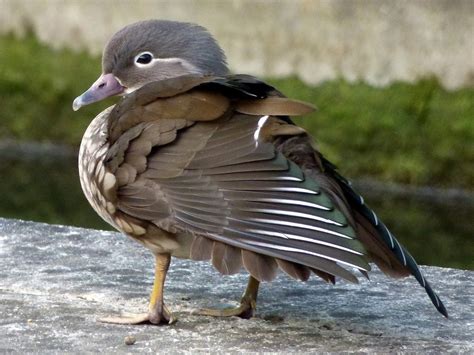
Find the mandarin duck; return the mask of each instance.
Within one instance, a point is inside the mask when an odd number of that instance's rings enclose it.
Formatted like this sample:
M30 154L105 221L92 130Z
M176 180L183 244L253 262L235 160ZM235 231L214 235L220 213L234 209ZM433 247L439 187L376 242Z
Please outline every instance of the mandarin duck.
M273 87L249 75L233 75L229 73L224 52L206 29L196 24L161 20L148 20L129 25L117 32L105 46L102 61L102 73L89 89L74 100L73 110L117 94L121 100L95 117L84 134L79 153L79 174L83 192L94 209L110 225L148 248L155 256L155 278L147 313L132 316L103 318L104 322L124 324L169 324L176 320L163 301L164 284L171 257L207 260L223 275L235 274L243 268L250 274L248 284L238 307L230 309L207 309L199 312L211 316L237 316L248 318L254 315L259 285L263 281L272 281L280 270L297 280L306 281L313 274L332 284L336 277L357 283L356 271L367 277L372 261L388 276L398 278L413 275L427 293L437 310L447 317L446 308L423 275L414 259L392 234L351 185L315 147L309 134L288 117L309 113L314 109L313 105L287 98Z

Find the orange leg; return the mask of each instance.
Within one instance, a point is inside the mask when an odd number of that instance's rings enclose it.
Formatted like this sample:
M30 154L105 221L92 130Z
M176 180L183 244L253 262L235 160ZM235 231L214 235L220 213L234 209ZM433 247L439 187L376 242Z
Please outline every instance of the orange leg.
M170 263L171 258L170 254L157 254L155 257L155 276L153 288L150 298L149 308L148 313L140 314L126 315L118 317L108 317L99 319L100 322L116 324L153 324L157 325L162 324L173 324L176 320L168 309L164 303L163 296L164 285L166 276Z

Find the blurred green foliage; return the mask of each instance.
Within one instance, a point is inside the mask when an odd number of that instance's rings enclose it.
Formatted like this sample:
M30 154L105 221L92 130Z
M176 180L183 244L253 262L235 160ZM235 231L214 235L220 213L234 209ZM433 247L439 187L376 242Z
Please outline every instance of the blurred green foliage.
M419 185L429 185L441 187L456 186L467 188L474 188L474 88L469 88L451 92L444 90L435 78L420 81L414 84L402 83L395 83L385 88L377 88L361 83L349 83L341 80L328 82L316 87L310 87L295 79L269 80L286 95L316 104L319 111L295 121L302 124L315 138L321 151L341 169L347 176L371 176L380 179Z
M89 122L95 115L113 102L112 100L84 108L77 112L72 111L72 100L88 88L100 73L100 58L95 58L85 53L77 53L67 50L54 50L47 46L40 44L34 36L30 35L20 40L12 36L0 36L0 111L1 118L0 131L0 138L10 138L24 140L49 141L78 145Z
M468 88L451 92L444 90L434 78L426 79L413 84L396 83L384 88L375 88L363 83L350 83L340 80L328 82L315 87L308 86L295 78L268 80L288 96L313 103L318 106L319 111L306 117L294 119L311 132L316 139L322 152L340 167L342 172L350 177L369 176L379 179L413 184L470 188L474 188L474 88ZM83 108L78 112L71 111L71 104L74 98L88 88L100 73L100 58L67 50L55 50L41 44L33 35L20 39L10 36L0 37L0 137L27 140L51 141L78 145L84 131L92 117L114 101L113 99Z

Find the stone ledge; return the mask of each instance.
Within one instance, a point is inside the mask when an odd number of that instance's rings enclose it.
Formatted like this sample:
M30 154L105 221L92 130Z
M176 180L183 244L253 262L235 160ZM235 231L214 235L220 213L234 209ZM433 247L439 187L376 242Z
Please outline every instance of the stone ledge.
M191 315L192 309L215 305L222 306L231 304L238 299L246 284L246 274L222 277L206 263L173 260L169 275L165 297L169 306L179 318L178 323L170 327L105 325L94 321L98 317L123 310L135 312L145 311L153 277L153 258L143 247L116 233L14 220L0 219L0 352L111 352L244 351L270 351L293 352L303 351L356 352L473 352L474 316L473 312L474 272L425 266L424 272L444 301L451 318L447 320L437 313L424 292L411 277L402 281L390 280L377 271L371 273L371 281L361 280L359 286L341 282L333 287L313 278L307 283L296 282L281 274L272 284L264 284L261 290L256 318L249 320L235 318L217 319ZM136 344L125 346L124 338L129 335L136 337Z

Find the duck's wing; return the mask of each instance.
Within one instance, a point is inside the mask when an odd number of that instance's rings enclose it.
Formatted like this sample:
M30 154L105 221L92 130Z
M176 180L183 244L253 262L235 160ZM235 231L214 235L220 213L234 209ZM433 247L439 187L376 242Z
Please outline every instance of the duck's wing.
M267 88L258 81L250 82L239 90L240 77L234 77L222 84L222 80L197 82L192 77L190 83L158 83L126 98L114 108L109 118L109 131L110 145L107 161L107 169L115 178L116 212L133 220L150 222L165 231L190 235L195 238L191 254L195 258L211 257L215 266L224 273L236 272L242 265L259 280L273 279L277 265L294 277L307 279L310 268L329 281L338 276L357 283L357 278L342 266L354 267L363 271L369 270L364 249L344 216L318 187L314 180L307 178L304 172L277 150L272 142L274 134L299 134L303 131L273 116L305 113L311 109L308 105L284 98L253 96L248 93L256 87ZM224 94L216 90L216 86L225 87Z
M309 139L302 129L292 124L286 116L306 113L310 109L306 104L281 97L266 84L245 77L229 78L186 78L165 90L158 84L154 87L144 87L142 92L127 98L113 110L109 133L111 142L108 166L116 178L117 210L130 218L151 223L170 233L182 233L195 237L190 256L196 259L212 258L213 265L223 273L235 273L242 265L258 280L272 280L278 267L296 278L306 280L311 269L329 282L338 276L357 283L356 277L344 267L357 269L364 273L369 270L368 260L373 260L391 276L405 276L412 273L425 288L439 311L446 315L444 306L425 280L415 262L371 211L363 203L355 204L358 196L328 162L312 147ZM305 159L315 160L313 165L305 164Z

